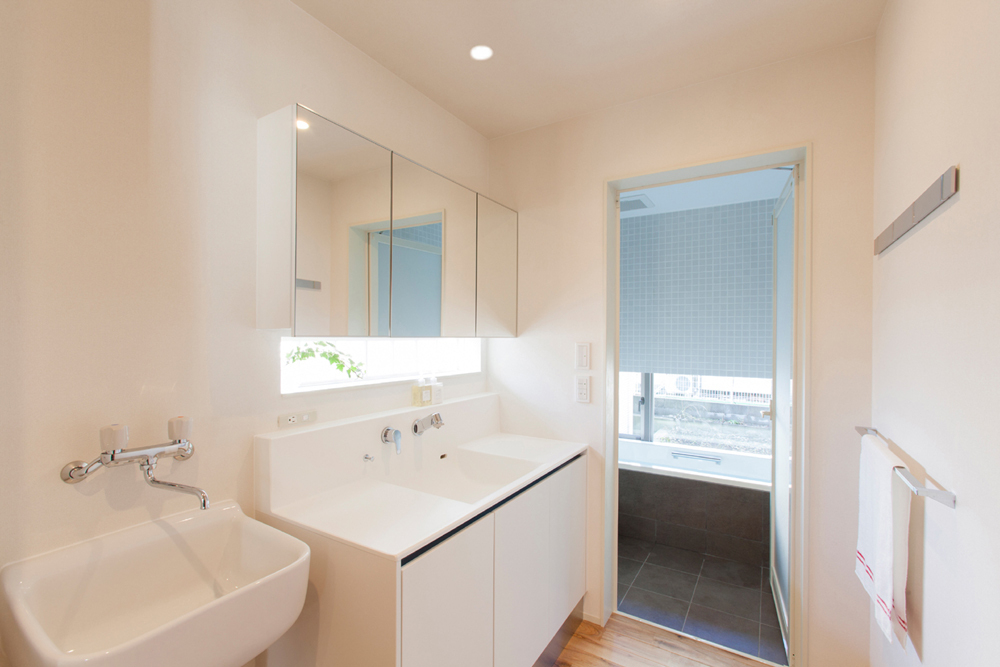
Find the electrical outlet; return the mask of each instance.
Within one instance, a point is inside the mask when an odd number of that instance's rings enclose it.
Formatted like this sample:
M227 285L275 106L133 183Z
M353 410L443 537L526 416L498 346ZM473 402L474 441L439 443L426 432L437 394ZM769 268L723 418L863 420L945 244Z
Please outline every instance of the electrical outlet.
M284 428L304 425L314 423L317 418L317 414L314 409L309 411L285 414L278 416L278 424L279 428Z

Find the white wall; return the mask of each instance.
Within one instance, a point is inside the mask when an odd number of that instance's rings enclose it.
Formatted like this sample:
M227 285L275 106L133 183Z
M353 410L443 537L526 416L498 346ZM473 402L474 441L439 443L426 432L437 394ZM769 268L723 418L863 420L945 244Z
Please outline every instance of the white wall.
M714 80L490 142L491 195L520 212L520 338L491 341L488 354L492 388L501 393L503 430L586 441L593 447L590 474L587 614L600 615L600 589L604 444L602 440L605 310L604 279L604 181L811 141L814 152L813 189L811 386L809 593L808 625L811 667L868 663L867 603L853 573L856 532L857 438L852 426L869 420L871 352L871 235L874 62L873 39ZM589 405L573 402L573 342L591 341L594 399Z
M0 564L158 516L194 507L190 497L148 488L135 468L105 470L78 486L62 484L57 475L65 462L98 454L98 428L114 421L129 423L134 445L163 441L166 418L180 413L194 416L196 453L190 461L160 464L163 477L206 488L214 503L230 497L252 510L252 435L275 429L277 414L311 406L326 420L410 403L408 385L280 397L278 333L254 330L256 118L297 101L476 189L487 189L487 141L286 0L107 0L98 3L20 0L0 3L0 393ZM484 381L445 379L447 396L483 389Z
M994 629L1000 618L1000 569L996 566L1000 545L1000 488L995 477L1000 465L996 420L1000 400L997 332L1000 327L1000 189L1000 132L1000 78L1000 3L974 0L891 0L877 34L874 235L878 234L950 165L960 164L960 193L874 261L873 421L896 445L911 466L957 494L957 510L917 499L913 504L907 610L911 640L906 647L888 643L877 629L871 632L871 663L877 667L979 665L1000 664Z

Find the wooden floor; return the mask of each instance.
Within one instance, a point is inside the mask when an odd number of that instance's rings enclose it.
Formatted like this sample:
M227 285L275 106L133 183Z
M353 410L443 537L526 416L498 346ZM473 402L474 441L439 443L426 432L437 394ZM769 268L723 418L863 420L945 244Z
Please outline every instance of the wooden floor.
M765 663L720 649L682 635L626 617L614 614L604 628L592 623L584 621L565 648L556 663L557 667L760 667Z

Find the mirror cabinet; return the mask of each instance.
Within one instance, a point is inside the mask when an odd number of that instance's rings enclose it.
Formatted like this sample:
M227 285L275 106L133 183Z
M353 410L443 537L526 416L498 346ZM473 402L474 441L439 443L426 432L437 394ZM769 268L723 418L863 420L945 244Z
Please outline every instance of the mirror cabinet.
M291 329L293 336L322 337L367 336L420 337L514 337L517 332L517 213L297 104L258 120L258 203L257 328Z

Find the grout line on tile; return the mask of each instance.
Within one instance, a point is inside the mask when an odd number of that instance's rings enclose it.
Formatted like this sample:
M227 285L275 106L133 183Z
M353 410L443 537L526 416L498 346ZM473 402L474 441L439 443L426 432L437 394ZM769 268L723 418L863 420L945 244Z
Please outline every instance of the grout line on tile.
M691 599L688 603L688 606L685 613L685 617L681 627L681 631L683 632L691 607L693 604L693 600L697 591L697 588L700 581L701 575L702 570L704 569L705 560L703 557L701 566L699 569L698 577L696 580L695 588L692 592Z
M628 587L626 589L625 594L621 596L621 602L624 602L626 597L630 591L635 581L638 577L639 573L651 554L651 550L647 551L647 555L641 562L640 568L636 572ZM620 602L615 606L620 607Z

